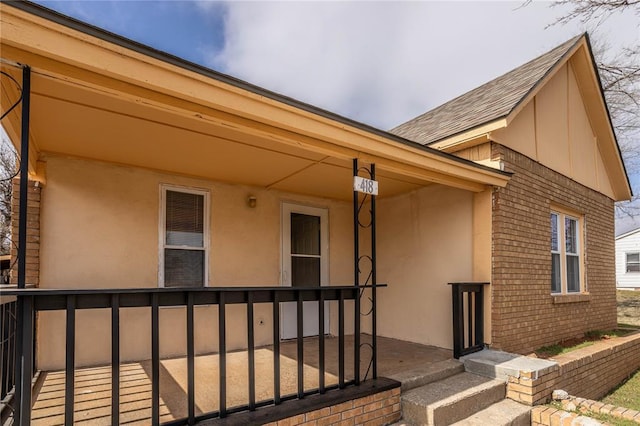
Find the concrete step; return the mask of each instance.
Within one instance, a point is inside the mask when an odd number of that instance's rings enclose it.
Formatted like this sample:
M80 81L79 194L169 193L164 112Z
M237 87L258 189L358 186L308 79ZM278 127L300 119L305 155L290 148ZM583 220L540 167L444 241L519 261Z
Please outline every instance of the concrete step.
M497 402L465 419L455 423L454 426L484 426L488 425L495 426L531 426L531 407L519 403L509 399L505 399Z
M408 371L387 375L387 377L401 382L401 390L403 393L409 390L456 375L464 371L464 365L459 361L452 359L451 359L428 364Z
M402 394L401 398L402 404L403 420L406 424L427 425L439 426L444 425L449 425L466 418L505 398L506 384L503 380L492 379L465 372L408 391Z
M459 358L464 364L466 371L472 373L491 378L501 379L507 381L509 376L515 377L519 377L521 371L532 373L535 378L537 374L541 374L557 365L555 362L542 359L533 358L494 350L484 349L484 350Z

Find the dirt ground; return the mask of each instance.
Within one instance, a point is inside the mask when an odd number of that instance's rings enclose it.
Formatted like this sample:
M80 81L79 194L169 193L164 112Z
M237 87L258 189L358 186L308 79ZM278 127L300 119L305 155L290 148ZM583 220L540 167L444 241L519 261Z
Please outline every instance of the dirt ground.
M640 326L640 291L617 291L618 321L618 323Z

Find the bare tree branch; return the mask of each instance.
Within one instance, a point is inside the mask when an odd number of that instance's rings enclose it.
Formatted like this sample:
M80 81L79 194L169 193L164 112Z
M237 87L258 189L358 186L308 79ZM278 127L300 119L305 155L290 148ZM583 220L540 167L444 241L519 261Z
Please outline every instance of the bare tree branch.
M9 254L11 247L11 229L12 197L12 182L17 170L17 161L16 154L9 141L2 140L0 146L0 254Z
M578 18L584 24L597 27L605 20L613 14L621 11L630 10L640 16L640 0L557 0L552 3L552 7L570 7L571 9L564 15L560 17L550 25L566 24Z

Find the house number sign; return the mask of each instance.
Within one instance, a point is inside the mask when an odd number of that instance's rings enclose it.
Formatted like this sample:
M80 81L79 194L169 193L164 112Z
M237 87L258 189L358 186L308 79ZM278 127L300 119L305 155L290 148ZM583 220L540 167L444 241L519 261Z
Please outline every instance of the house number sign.
M378 195L378 182L374 180L369 179L358 176L354 176L354 185L353 187L355 191L371 195Z

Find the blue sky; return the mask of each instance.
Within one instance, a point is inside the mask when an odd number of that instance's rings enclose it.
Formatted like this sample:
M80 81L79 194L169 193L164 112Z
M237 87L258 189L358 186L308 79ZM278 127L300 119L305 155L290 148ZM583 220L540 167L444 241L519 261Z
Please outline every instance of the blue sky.
M81 2L73 1L35 1L37 3L83 21L139 42L159 49L196 63L205 64L207 53L211 50L220 50L224 45L224 15L226 7L224 3L210 3L211 7L207 14L195 1L97 1L89 0Z

